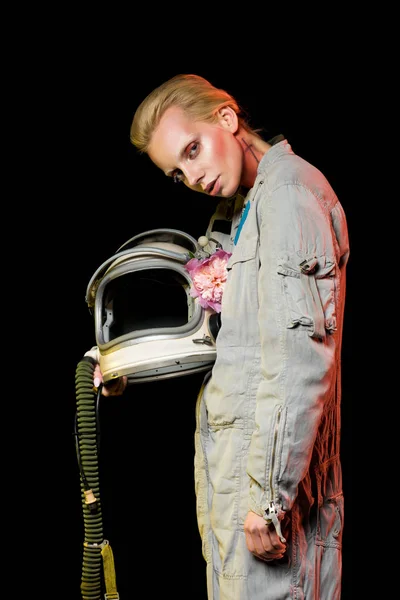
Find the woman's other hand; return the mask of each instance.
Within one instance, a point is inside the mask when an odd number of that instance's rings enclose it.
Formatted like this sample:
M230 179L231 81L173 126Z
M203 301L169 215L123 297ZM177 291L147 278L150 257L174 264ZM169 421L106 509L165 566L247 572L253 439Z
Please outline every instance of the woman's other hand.
M100 365L97 363L94 370L93 375L93 379L94 385L97 389L101 383L103 383L102 390L102 395L106 397L113 396L119 396L123 394L127 386L128 381L127 376L123 376L116 379L110 381L105 384L103 382L103 376L100 369Z

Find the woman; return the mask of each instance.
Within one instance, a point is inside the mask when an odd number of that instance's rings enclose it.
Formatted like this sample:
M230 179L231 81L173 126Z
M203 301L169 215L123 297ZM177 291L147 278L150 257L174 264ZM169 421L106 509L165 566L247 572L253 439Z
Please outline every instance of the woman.
M231 234L212 234L231 255L227 265L227 279L222 298L221 327L217 337L217 360L198 397L197 412L195 471L198 521L207 568L208 600L228 600L340 599L341 589L343 501L340 453L341 352L345 293L345 273L349 252L346 218L333 189L321 172L294 153L286 139L270 144L246 123L236 99L197 75L178 75L158 87L145 98L135 113L131 129L131 142L168 176L196 191L221 199L220 212L232 211Z

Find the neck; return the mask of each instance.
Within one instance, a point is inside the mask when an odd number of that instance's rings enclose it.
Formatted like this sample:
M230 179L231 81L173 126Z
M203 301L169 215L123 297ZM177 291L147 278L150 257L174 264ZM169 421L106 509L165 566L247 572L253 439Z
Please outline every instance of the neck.
M249 134L248 132L240 131L238 138L243 150L243 169L241 181L242 186L248 189L252 187L256 178L258 165L262 157L272 146L254 134Z

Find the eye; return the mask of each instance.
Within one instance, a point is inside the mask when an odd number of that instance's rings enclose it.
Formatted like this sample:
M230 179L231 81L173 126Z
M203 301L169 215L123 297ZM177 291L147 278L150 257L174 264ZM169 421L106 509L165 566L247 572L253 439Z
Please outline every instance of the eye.
M184 154L187 160L194 160L198 155L200 151L200 144L197 142L191 142L186 148ZM183 173L180 169L175 169L171 176L175 184L184 181L185 177Z
M187 152L188 158L192 160L192 159L196 158L196 157L199 152L199 145L197 142L194 142L188 147Z
M181 170L175 170L172 175L172 176L174 183L178 183L183 181L184 176Z

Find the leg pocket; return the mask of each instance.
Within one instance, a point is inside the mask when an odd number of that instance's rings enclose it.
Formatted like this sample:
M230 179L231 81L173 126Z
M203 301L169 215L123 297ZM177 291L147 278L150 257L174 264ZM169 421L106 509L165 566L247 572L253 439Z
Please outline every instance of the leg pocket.
M318 523L317 540L319 544L328 547L332 547L341 548L342 542L344 519L344 501L343 494L341 493L336 496L325 498L319 507L318 512Z
M241 452L243 436L243 428L241 422L235 422L222 426L209 425L209 437L207 447L207 462L210 481L209 491L210 523L212 531L213 559L214 569L223 576L234 578L243 577L246 573L246 559L248 552L245 542L244 534L239 525L239 521L241 481Z

